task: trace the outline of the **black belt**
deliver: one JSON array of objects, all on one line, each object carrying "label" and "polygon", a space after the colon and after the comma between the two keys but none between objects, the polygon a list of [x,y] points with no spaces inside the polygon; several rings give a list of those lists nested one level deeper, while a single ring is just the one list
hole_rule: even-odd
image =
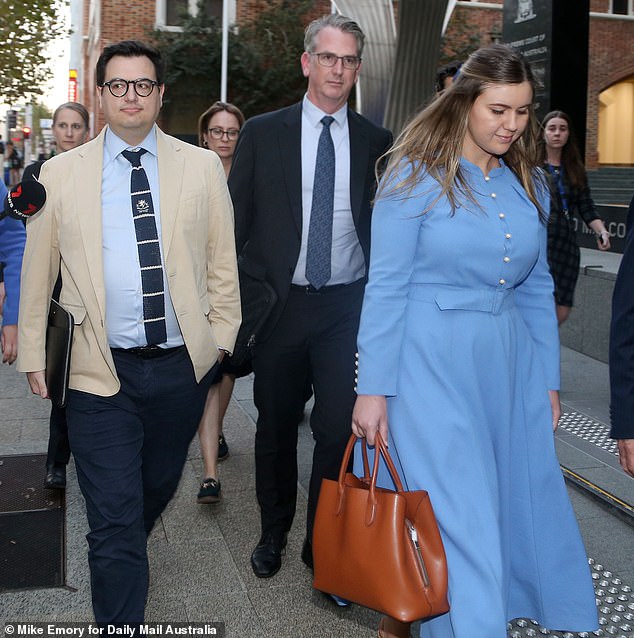
[{"label": "black belt", "polygon": [[143,346],[128,348],[111,348],[112,351],[117,353],[130,354],[142,359],[152,359],[175,353],[185,348],[185,346],[183,345],[171,348],[161,348],[157,345],[146,345],[148,346]]},{"label": "black belt", "polygon": [[325,294],[337,291],[350,286],[354,283],[358,282],[353,282],[350,284],[339,284],[328,286],[324,286],[318,289],[311,285],[299,285],[291,284],[291,290],[300,292],[304,294],[313,295]]}]

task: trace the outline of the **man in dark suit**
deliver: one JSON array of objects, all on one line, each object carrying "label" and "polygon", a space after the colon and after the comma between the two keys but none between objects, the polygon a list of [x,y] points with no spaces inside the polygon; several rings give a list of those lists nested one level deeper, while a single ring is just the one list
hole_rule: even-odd
[{"label": "man in dark suit", "polygon": [[297,482],[297,427],[302,415],[307,380],[312,381],[315,403],[310,419],[315,445],[309,493],[306,535],[301,559],[312,568],[311,535],[321,478],[336,478],[350,428],[353,403],[356,336],[369,255],[371,200],[375,189],[375,163],[391,144],[391,134],[348,108],[347,100],[359,74],[364,35],[357,23],[335,13],[311,22],[306,31],[301,66],[308,83],[306,97],[298,104],[250,119],[242,130],[229,179],[236,219],[236,237],[241,268],[252,277],[267,280],[274,288],[279,299],[264,327],[253,354],[254,394],[258,415],[255,449],[257,496],[261,511],[262,536],[250,559],[256,577],[271,577],[278,571],[296,506]]},{"label": "man in dark suit", "polygon": [[621,465],[626,473],[634,478],[634,229],[634,197],[630,204],[627,219],[627,234],[626,245],[617,277],[613,294],[610,336],[610,357],[611,415],[612,427],[610,436],[618,441],[619,458]]}]

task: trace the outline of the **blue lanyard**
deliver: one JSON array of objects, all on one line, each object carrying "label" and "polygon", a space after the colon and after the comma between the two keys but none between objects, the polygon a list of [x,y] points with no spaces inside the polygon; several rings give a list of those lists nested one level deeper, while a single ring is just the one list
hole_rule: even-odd
[{"label": "blue lanyard", "polygon": [[563,166],[560,166],[558,170],[548,162],[546,165],[549,172],[555,179],[559,196],[561,201],[563,213],[567,216],[569,211],[568,202],[568,196],[565,187]]}]

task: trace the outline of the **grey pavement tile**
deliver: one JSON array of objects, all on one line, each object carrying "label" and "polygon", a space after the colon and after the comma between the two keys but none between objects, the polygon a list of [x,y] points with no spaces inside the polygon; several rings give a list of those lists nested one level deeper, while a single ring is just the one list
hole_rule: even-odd
[{"label": "grey pavement tile", "polygon": [[149,597],[145,615],[146,622],[151,623],[164,623],[187,622],[189,619],[184,601],[177,601],[156,597]]},{"label": "grey pavement tile", "polygon": [[561,352],[562,378],[562,401],[566,402],[567,396],[585,396],[605,400],[609,395],[609,387],[608,368],[607,364],[582,354],[570,348],[562,347]]},{"label": "grey pavement tile", "polygon": [[305,535],[306,502],[302,495],[298,494],[297,510],[291,530],[288,536],[288,543],[282,561],[281,571],[271,579],[259,579],[253,573],[250,563],[250,556],[260,537],[260,518],[256,500],[253,494],[250,499],[242,499],[233,506],[222,511],[218,516],[218,522],[224,538],[242,579],[249,589],[267,587],[276,582],[284,582],[291,586],[303,578],[306,568],[302,562],[300,557]]},{"label": "grey pavement tile", "polygon": [[628,476],[620,469],[603,466],[604,467],[579,469],[577,473],[584,478],[624,502],[634,506],[634,479]]},{"label": "grey pavement tile", "polygon": [[579,463],[587,463],[582,457],[587,456],[593,457],[598,462],[598,466],[604,465],[613,468],[620,469],[617,455],[599,446],[593,441],[566,430],[562,427],[558,429],[555,439],[556,443],[561,440],[564,444],[573,448],[570,453],[578,452],[580,457]]},{"label": "grey pavement tile", "polygon": [[189,622],[223,622],[225,626],[225,638],[263,638],[265,635],[261,621],[253,607],[246,592],[233,593],[227,592],[211,595],[203,590],[197,595],[189,598],[184,602]]},{"label": "grey pavement tile", "polygon": [[2,397],[12,398],[31,397],[32,393],[26,379],[26,375],[17,371],[15,366],[7,366],[6,364],[2,364]]},{"label": "grey pavement tile", "polygon": [[253,394],[253,386],[254,374],[252,373],[249,375],[236,379],[233,392],[233,396],[234,400],[239,401],[251,399]]},{"label": "grey pavement tile", "polygon": [[322,594],[313,589],[308,574],[305,579],[291,588],[287,586],[273,586],[249,592],[250,599],[260,618],[265,629],[265,636],[312,638],[316,636],[331,638],[376,638],[379,615],[369,610],[356,606],[345,608],[339,608]]},{"label": "grey pavement tile", "polygon": [[16,445],[20,439],[20,430],[22,425],[22,421],[7,421],[3,419],[0,425],[0,455],[2,455],[4,446]]},{"label": "grey pavement tile", "polygon": [[29,590],[4,593],[0,594],[0,617],[6,621],[18,621],[39,622],[57,620],[61,611],[66,612],[68,620],[81,621],[88,621],[92,619],[92,612],[90,598],[81,592],[77,592],[64,588]]},{"label": "grey pavement tile", "polygon": [[[244,492],[255,493],[255,463],[253,451],[248,454],[231,454],[226,460],[218,464],[218,478],[221,483],[223,500],[231,500],[237,498],[241,498]],[[203,467],[202,460],[193,459],[191,462],[197,472],[197,476],[202,478],[203,472]]]},{"label": "grey pavement tile", "polygon": [[606,529],[605,518],[599,518],[585,519],[581,531],[588,556],[592,557],[597,562],[606,566],[612,571],[619,574],[623,571],[631,572],[634,568],[634,529],[625,523],[611,516],[609,529]]},{"label": "grey pavement tile", "polygon": [[150,566],[150,599],[156,598],[176,600],[183,600],[200,593],[201,589],[212,595],[219,592],[244,591],[245,588],[224,539],[210,538],[203,542],[198,540],[175,542],[156,542],[149,546],[148,551]]},{"label": "grey pavement tile", "polygon": [[249,417],[253,423],[255,429],[255,423],[257,422],[258,412],[254,402],[252,398],[241,400],[236,402],[239,409],[243,411],[243,413]]},{"label": "grey pavement tile", "polygon": [[595,498],[589,497],[586,491],[579,487],[567,483],[569,497],[577,519],[580,525],[587,519],[604,519],[608,513],[605,508],[600,505]]},{"label": "grey pavement tile", "polygon": [[164,538],[168,542],[196,541],[201,542],[211,539],[221,538],[221,533],[213,511],[213,506],[196,504],[194,490],[189,493],[190,499],[173,499],[161,516],[162,525],[165,533]]},{"label": "grey pavement tile", "polygon": [[42,399],[33,395],[22,397],[8,398],[4,396],[0,399],[0,414],[4,420],[8,420],[38,418],[48,418],[50,413],[50,401]]},{"label": "grey pavement tile", "polygon": [[[555,445],[558,458],[561,465],[572,470],[588,468],[602,468],[606,466],[605,461],[597,459],[597,452],[603,452],[591,443],[586,442],[573,435],[565,437],[556,436],[555,440]],[[586,446],[592,446],[592,454],[580,448],[583,443]],[[604,454],[611,456],[606,451]]]},{"label": "grey pavement tile", "polygon": [[49,430],[49,419],[48,416],[44,418],[24,420],[20,429],[20,441],[35,441],[40,442],[44,440],[48,440]]},{"label": "grey pavement tile", "polygon": [[47,442],[43,441],[19,441],[17,442],[0,446],[0,456],[7,456],[27,454],[45,454],[47,450]]}]

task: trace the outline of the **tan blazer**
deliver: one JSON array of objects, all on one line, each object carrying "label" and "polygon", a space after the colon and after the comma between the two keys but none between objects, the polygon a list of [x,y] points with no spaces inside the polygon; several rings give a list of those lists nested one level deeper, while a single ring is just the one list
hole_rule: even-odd
[{"label": "tan blazer", "polygon": [[[101,199],[104,129],[97,138],[76,149],[56,156],[43,165],[39,179],[48,191],[45,207],[29,221],[22,271],[20,308],[18,371],[31,372],[45,369],[45,336],[49,300],[61,263],[62,287],[60,303],[74,315],[75,327],[71,363],[70,388],[104,396],[114,395],[120,387],[107,338],[104,276],[102,254],[102,214]],[[234,235],[233,211],[222,165],[216,154],[187,144],[165,134],[156,127],[160,191],[161,237],[169,290],[182,334],[199,381],[218,359],[218,347],[232,351],[241,318]]]}]

